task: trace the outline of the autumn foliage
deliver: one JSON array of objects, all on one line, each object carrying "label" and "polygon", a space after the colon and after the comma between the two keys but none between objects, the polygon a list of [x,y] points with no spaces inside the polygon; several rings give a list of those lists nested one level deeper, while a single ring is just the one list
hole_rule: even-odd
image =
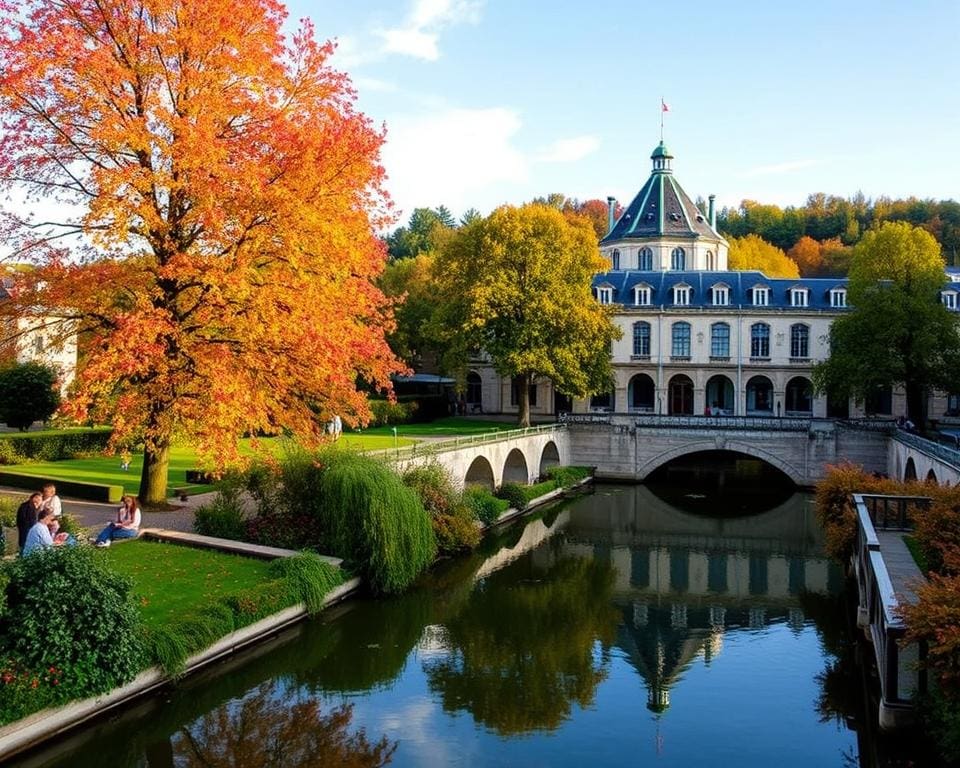
[{"label": "autumn foliage", "polygon": [[17,258],[31,262],[5,312],[42,315],[59,334],[78,333],[85,350],[66,412],[77,419],[112,422],[115,446],[146,443],[142,496],[148,501],[164,498],[168,447],[176,437],[185,436],[221,466],[236,457],[237,435],[291,430],[309,442],[319,440],[323,420],[337,412],[348,425],[368,418],[366,398],[356,390],[358,378],[385,389],[398,366],[383,337],[392,323],[390,305],[373,283],[384,264],[384,247],[373,232],[387,222],[379,153],[384,135],[356,110],[349,79],[326,64],[334,46],[316,42],[308,21],[289,39],[280,33],[286,12],[275,0],[210,0],[200,3],[171,0],[0,0],[5,23],[0,34],[0,182],[53,212],[32,218],[8,210],[1,233]]}]

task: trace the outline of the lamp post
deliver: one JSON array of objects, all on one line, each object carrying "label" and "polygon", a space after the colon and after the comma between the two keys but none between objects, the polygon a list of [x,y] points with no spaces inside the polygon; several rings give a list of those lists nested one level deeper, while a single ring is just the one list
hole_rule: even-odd
[{"label": "lamp post", "polygon": [[394,441],[395,455],[398,456],[398,442],[397,427],[393,425],[392,430]]}]

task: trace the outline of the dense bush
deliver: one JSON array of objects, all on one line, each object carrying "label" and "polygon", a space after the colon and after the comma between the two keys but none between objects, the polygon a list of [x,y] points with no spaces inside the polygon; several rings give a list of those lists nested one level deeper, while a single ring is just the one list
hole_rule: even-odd
[{"label": "dense bush", "polygon": [[585,479],[591,475],[591,469],[588,467],[574,466],[555,466],[547,469],[545,473],[546,478],[554,481],[556,487],[567,489],[572,487]]},{"label": "dense bush", "polygon": [[436,544],[429,516],[415,492],[405,486],[393,471],[376,460],[344,451],[327,454],[331,462],[320,475],[321,522],[336,553],[351,562],[375,592],[389,593],[402,591],[432,562],[436,553]]},{"label": "dense bush", "polygon": [[34,433],[10,433],[0,434],[0,464],[14,464],[32,460],[45,461],[54,461],[103,452],[106,448],[112,433],[111,428],[90,428]]},{"label": "dense bush", "polygon": [[36,362],[27,362],[8,365],[0,369],[0,422],[4,422],[10,427],[25,431],[36,421],[47,421],[60,405],[60,394],[57,382],[59,374],[55,368]]},{"label": "dense bush", "polygon": [[[129,581],[112,572],[86,546],[46,550],[18,559],[7,567],[9,581],[5,588],[6,609],[0,620],[0,658],[12,676],[0,679],[0,722],[10,722],[45,704],[103,693],[129,681],[142,668],[144,653],[139,613],[131,598]],[[35,698],[23,696],[22,683],[26,678],[38,693]]]},{"label": "dense bush", "polygon": [[474,522],[473,510],[464,500],[461,493],[455,490],[447,472],[440,464],[434,462],[427,465],[408,469],[403,476],[403,483],[417,493],[424,507],[430,516],[439,551],[443,554],[451,554],[474,548],[479,542],[480,534]]},{"label": "dense bush", "polygon": [[387,400],[374,399],[369,401],[372,416],[370,426],[381,426],[408,423],[413,419],[419,406],[416,401],[398,402],[391,402]]},{"label": "dense bush", "polygon": [[485,525],[489,525],[496,521],[502,513],[509,509],[509,501],[495,497],[487,488],[481,486],[469,486],[464,490],[463,497],[465,502],[471,509],[475,518]]},{"label": "dense bush", "polygon": [[193,527],[196,534],[241,541],[247,540],[247,521],[241,503],[240,488],[228,485],[222,488],[211,502],[196,509]]},{"label": "dense bush", "polygon": [[507,482],[502,484],[496,493],[497,497],[507,501],[510,507],[520,510],[526,506],[527,498],[525,490],[526,486],[520,484],[515,482]]}]

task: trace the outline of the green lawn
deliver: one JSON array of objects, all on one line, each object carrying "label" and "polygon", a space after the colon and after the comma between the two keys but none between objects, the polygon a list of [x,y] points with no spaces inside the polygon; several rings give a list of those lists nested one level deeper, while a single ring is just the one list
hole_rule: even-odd
[{"label": "green lawn", "polygon": [[[449,437],[478,434],[516,429],[516,424],[511,422],[485,421],[462,417],[445,417],[431,422],[423,423],[401,424],[396,426],[398,437]],[[393,427],[389,426],[378,426],[356,432],[344,433],[344,437],[351,437],[355,435],[389,435],[392,441]]]},{"label": "green lawn", "polygon": [[269,561],[157,542],[133,541],[120,543],[96,552],[107,559],[111,568],[131,579],[144,622],[151,628],[159,627],[190,610],[200,608],[269,580]]}]

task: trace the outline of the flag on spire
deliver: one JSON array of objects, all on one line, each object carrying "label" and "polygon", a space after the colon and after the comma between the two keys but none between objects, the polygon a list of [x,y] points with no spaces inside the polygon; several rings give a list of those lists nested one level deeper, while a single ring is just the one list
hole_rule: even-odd
[{"label": "flag on spire", "polygon": [[668,104],[661,98],[662,113],[663,112],[669,112],[670,108]]}]

